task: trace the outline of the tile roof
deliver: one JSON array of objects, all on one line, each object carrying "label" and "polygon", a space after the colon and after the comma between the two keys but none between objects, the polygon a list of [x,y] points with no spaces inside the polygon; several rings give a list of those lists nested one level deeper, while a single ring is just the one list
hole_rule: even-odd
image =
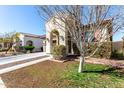
[{"label": "tile roof", "polygon": [[46,37],[46,35],[37,35],[28,33],[20,32],[22,34],[26,36],[33,37],[35,37],[45,39]]}]

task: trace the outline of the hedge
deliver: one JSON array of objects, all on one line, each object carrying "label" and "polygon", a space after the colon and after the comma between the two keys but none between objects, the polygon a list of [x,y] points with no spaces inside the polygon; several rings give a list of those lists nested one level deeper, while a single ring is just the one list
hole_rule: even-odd
[{"label": "hedge", "polygon": [[124,60],[124,50],[119,50],[121,51],[117,50],[114,50],[112,53],[111,58],[113,59]]},{"label": "hedge", "polygon": [[23,46],[23,48],[27,51],[28,51],[32,52],[35,47],[33,46]]}]

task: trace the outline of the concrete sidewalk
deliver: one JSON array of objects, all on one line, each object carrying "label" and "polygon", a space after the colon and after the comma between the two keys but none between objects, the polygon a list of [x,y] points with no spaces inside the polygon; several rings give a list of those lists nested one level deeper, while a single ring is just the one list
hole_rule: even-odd
[{"label": "concrete sidewalk", "polygon": [[0,74],[3,74],[11,71],[25,67],[35,64],[42,62],[46,60],[48,60],[52,58],[50,57],[45,57],[43,58],[37,59],[25,62],[26,63],[19,64],[12,66],[6,67],[2,69],[0,69]]},{"label": "concrete sidewalk", "polygon": [[40,53],[33,53],[20,55],[7,57],[1,58],[0,59],[0,74],[1,74],[11,71],[24,67],[38,63],[49,59],[52,57],[50,55],[43,52],[38,52]]},{"label": "concrete sidewalk", "polygon": [[17,55],[13,56],[5,57],[0,58],[0,65],[2,65],[14,62],[25,60],[32,58],[34,58],[47,55],[47,56],[49,55],[44,52],[39,52],[37,53],[33,53],[27,54]]}]

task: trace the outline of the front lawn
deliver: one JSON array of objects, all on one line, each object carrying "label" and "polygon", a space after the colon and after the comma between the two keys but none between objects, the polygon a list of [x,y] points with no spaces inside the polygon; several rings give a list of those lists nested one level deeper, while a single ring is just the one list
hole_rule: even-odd
[{"label": "front lawn", "polygon": [[78,67],[78,62],[72,62],[60,63],[48,61],[44,62],[42,62],[35,65],[34,65],[20,69],[14,71],[1,75],[2,78],[4,82],[7,87],[60,87],[58,88],[65,87],[77,87],[75,88],[81,87],[85,88],[90,87],[90,88],[101,87],[99,88],[108,87],[115,87],[113,88],[120,87],[124,87],[124,73],[123,69],[115,69],[111,67],[102,65],[90,64],[85,64],[84,73],[77,73]]}]

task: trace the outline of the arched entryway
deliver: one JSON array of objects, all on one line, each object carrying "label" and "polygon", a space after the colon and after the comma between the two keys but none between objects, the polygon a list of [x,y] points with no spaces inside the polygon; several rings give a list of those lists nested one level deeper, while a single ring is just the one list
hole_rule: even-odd
[{"label": "arched entryway", "polygon": [[26,42],[26,45],[29,46],[33,46],[33,41],[30,40]]},{"label": "arched entryway", "polygon": [[58,30],[55,29],[51,31],[51,36],[52,46],[59,45],[59,34]]},{"label": "arched entryway", "polygon": [[53,29],[50,34],[50,51],[52,54],[52,51],[54,47],[54,46],[59,45],[60,41],[59,43],[59,34],[58,30],[54,29]]}]

